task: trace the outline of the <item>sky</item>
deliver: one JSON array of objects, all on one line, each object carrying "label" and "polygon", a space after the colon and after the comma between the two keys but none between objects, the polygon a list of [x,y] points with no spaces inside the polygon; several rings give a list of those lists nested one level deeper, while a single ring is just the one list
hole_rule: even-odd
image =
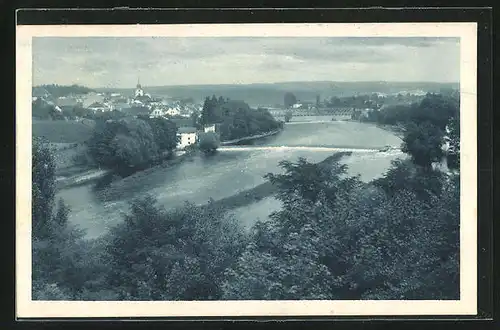
[{"label": "sky", "polygon": [[116,88],[134,88],[139,77],[143,86],[269,83],[292,81],[352,81],[459,82],[460,72],[460,50],[458,38],[380,37],[334,37],[330,38],[314,37],[97,37],[34,37],[33,42],[33,85],[50,84],[70,85],[77,84],[93,88],[103,87]]}]

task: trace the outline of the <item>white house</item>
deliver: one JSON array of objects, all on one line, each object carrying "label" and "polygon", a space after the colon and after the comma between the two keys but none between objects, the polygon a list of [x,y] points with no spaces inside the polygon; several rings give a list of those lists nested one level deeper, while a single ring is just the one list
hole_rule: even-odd
[{"label": "white house", "polygon": [[156,108],[158,109],[154,109],[150,114],[150,118],[162,117],[164,115],[163,110]]},{"label": "white house", "polygon": [[213,125],[208,125],[204,127],[204,131],[205,133],[212,132],[216,132],[216,129],[215,124],[211,124]]},{"label": "white house", "polygon": [[167,115],[173,116],[180,115],[180,110],[176,107],[172,108],[169,108],[166,112]]},{"label": "white house", "polygon": [[297,104],[293,104],[292,107],[292,108],[297,109],[303,106],[302,105],[301,103],[295,103]]},{"label": "white house", "polygon": [[180,127],[178,130],[177,134],[180,138],[180,140],[177,146],[178,149],[183,149],[190,145],[191,145],[197,142],[197,132],[196,128],[192,127]]}]

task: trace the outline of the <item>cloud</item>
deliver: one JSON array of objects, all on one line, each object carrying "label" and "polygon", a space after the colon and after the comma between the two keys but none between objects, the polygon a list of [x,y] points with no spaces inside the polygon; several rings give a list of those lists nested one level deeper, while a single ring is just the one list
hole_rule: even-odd
[{"label": "cloud", "polygon": [[153,85],[240,83],[271,82],[283,80],[356,80],[459,81],[459,41],[455,38],[428,38],[360,37],[348,38],[260,37],[247,38],[239,37],[190,37],[186,38],[164,37],[78,37],[40,37],[33,40],[33,79],[35,84],[50,83],[68,84],[77,82],[92,87],[106,86],[125,87],[134,86],[139,74],[144,84]]}]

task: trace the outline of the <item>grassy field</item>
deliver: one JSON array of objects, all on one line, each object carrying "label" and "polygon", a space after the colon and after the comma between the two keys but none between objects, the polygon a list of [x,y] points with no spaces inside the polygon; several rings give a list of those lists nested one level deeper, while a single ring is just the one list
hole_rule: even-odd
[{"label": "grassy field", "polygon": [[86,119],[80,122],[72,121],[32,120],[32,131],[33,137],[44,137],[49,141],[54,153],[57,175],[67,175],[85,170],[87,166],[80,166],[75,161],[75,157],[83,152],[86,148],[82,143],[90,138],[95,122]]},{"label": "grassy field", "polygon": [[62,121],[40,120],[33,120],[32,127],[32,133],[34,137],[45,137],[50,143],[82,143],[90,138],[95,122],[91,120],[85,120],[81,122],[71,121]]}]

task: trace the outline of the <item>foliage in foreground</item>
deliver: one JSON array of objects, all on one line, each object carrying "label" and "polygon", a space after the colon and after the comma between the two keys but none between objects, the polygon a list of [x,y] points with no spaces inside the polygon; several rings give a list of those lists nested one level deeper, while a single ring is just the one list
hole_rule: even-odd
[{"label": "foliage in foreground", "polygon": [[[63,298],[77,293],[81,288],[86,280],[85,273],[78,272],[78,264],[86,262],[82,258],[84,250],[80,244],[84,242],[82,238],[83,234],[68,224],[68,218],[69,210],[61,199],[55,206],[55,166],[54,159],[47,142],[42,139],[36,138],[32,144],[33,165],[32,170],[32,258],[33,299],[46,299],[59,296]],[[63,285],[64,289],[59,288],[58,285]]]},{"label": "foliage in foreground", "polygon": [[[269,221],[260,223],[255,227],[251,242],[235,266],[227,271],[227,278],[224,285],[225,299],[457,299],[458,289],[458,250],[459,200],[457,179],[449,180],[442,176],[443,188],[438,194],[432,194],[428,200],[419,199],[416,193],[410,189],[402,188],[392,195],[372,184],[364,184],[354,177],[345,177],[345,168],[337,163],[327,170],[301,159],[297,164],[284,162],[285,174],[270,176],[270,180],[280,187],[278,196],[283,204],[283,210],[274,213]],[[414,185],[408,176],[406,184],[402,183],[401,187]]]},{"label": "foliage in foreground", "polygon": [[239,225],[220,209],[211,204],[204,208],[200,208],[188,203],[182,208],[169,212],[155,205],[155,200],[150,197],[132,203],[130,214],[126,216],[125,222],[114,229],[110,236],[110,242],[107,248],[112,263],[107,274],[109,286],[116,288],[120,299],[131,300],[213,300],[221,298],[221,284],[225,269],[233,264],[245,246],[245,238]]}]

